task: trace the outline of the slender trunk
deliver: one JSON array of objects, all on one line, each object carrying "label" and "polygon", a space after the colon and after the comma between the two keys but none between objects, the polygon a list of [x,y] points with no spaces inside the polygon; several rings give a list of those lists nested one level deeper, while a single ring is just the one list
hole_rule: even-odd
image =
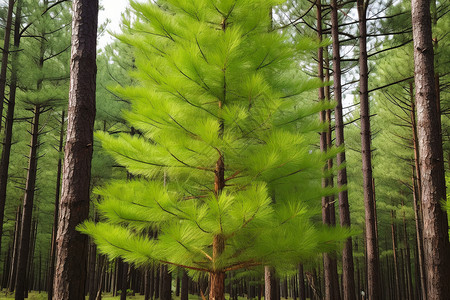
[{"label": "slender trunk", "polygon": [[62,188],[62,195],[60,204],[57,237],[57,259],[54,280],[54,291],[53,300],[64,300],[69,299],[80,300],[84,299],[86,276],[86,265],[87,237],[76,230],[76,226],[88,218],[89,205],[90,177],[91,162],[93,146],[93,128],[95,116],[96,59],[97,22],[98,18],[98,0],[73,0],[71,72],[68,115],[67,137],[64,162]]},{"label": "slender trunk", "polygon": [[[333,273],[333,263],[331,255],[325,252],[323,255],[324,275],[325,291],[325,299],[328,300],[334,299],[334,290],[335,292]],[[324,127],[320,135],[320,148],[322,152],[327,152],[327,132],[325,128],[326,120],[326,111],[321,111],[319,116],[320,120]],[[330,218],[331,220],[329,205],[329,196],[322,196],[322,222],[327,225],[331,224]],[[324,81],[324,51],[323,47],[319,47],[317,56],[318,62],[318,77],[322,83]],[[322,41],[322,5],[321,0],[316,0],[317,14],[317,30],[319,41]],[[323,86],[319,87],[318,95],[319,101],[322,102],[325,100],[325,90]],[[324,175],[322,179],[322,187],[325,188],[329,186],[329,178]],[[325,174],[328,168],[327,164],[323,169]]]},{"label": "slender trunk", "polygon": [[[4,41],[2,52],[2,61],[0,73],[0,117],[4,116],[3,115],[3,104],[4,104],[7,74],[10,42],[10,37],[12,29],[13,10],[14,6],[15,0],[9,0],[5,30]],[[1,133],[2,123],[0,120],[0,131]],[[3,214],[3,210],[0,206],[0,213]],[[0,237],[3,235],[0,229]]]},{"label": "slender trunk", "polygon": [[265,266],[265,300],[276,300],[277,296],[277,292],[276,290],[277,286],[275,276],[275,272],[273,268],[268,266]]},{"label": "slender trunk", "polygon": [[395,215],[393,210],[391,210],[391,235],[392,239],[393,259],[395,279],[395,285],[396,299],[401,299],[400,287],[399,280],[399,274],[397,252],[397,244],[396,227],[394,223],[395,221]]},{"label": "slender trunk", "polygon": [[[419,276],[420,280],[416,283],[422,288],[420,288],[422,299],[426,299],[427,291],[426,284],[424,260],[423,252],[423,240],[422,236],[423,230],[423,219],[421,207],[421,179],[419,163],[419,156],[420,158],[418,142],[417,130],[415,102],[412,82],[410,82],[409,87],[411,103],[411,124],[413,137],[414,155],[414,166],[412,172],[413,194],[413,200],[415,219],[417,247]],[[416,174],[414,177],[414,173]]]},{"label": "slender trunk", "polygon": [[127,292],[129,285],[129,277],[128,275],[129,271],[129,267],[128,263],[124,262],[125,261],[120,260],[120,264],[122,264],[121,289],[120,300],[126,300],[127,296]]},{"label": "slender trunk", "polygon": [[[11,75],[10,90],[8,102],[4,135],[3,140],[3,148],[0,163],[0,250],[1,248],[1,239],[3,235],[4,211],[6,200],[8,177],[12,139],[12,135],[14,119],[15,103],[17,84],[19,54],[20,40],[21,38],[20,33],[22,0],[16,0],[16,8],[14,28],[14,50],[11,61]],[[3,97],[0,101],[3,101]]]},{"label": "slender trunk", "polygon": [[[56,255],[56,240],[58,220],[59,210],[60,191],[61,185],[62,164],[62,160],[59,155],[57,166],[56,183],[55,196],[54,213],[53,220],[52,237],[51,244],[50,261],[48,275],[48,287],[47,285],[48,300],[51,300],[53,295],[53,280],[55,267]],[[59,144],[58,149],[58,153],[62,153],[64,141],[64,133],[65,115],[65,111],[63,110],[61,115],[60,128]]]},{"label": "slender trunk", "polygon": [[24,200],[23,205],[21,231],[21,236],[19,246],[20,247],[18,259],[18,274],[17,272],[15,299],[20,300],[24,299],[26,288],[28,259],[30,250],[30,239],[32,228],[32,218],[34,197],[35,189],[37,166],[38,134],[39,136],[39,120],[41,109],[39,105],[34,106],[34,115],[32,123],[30,152]]},{"label": "slender trunk", "polygon": [[[333,76],[334,98],[336,102],[335,113],[335,125],[336,147],[344,147],[344,126],[343,115],[342,96],[340,54],[340,44],[339,40],[338,7],[337,0],[332,0],[331,5],[331,13],[333,52]],[[346,158],[344,149],[337,155],[336,159],[337,165],[337,184],[340,189],[339,196],[339,207],[340,225],[343,227],[350,227],[350,212],[348,200],[348,191],[344,188],[347,184],[347,173],[345,165]],[[355,290],[354,269],[353,258],[352,239],[348,238],[344,244],[342,252],[342,270],[343,300],[356,300]]]},{"label": "slender trunk", "polygon": [[159,277],[160,271],[160,266],[156,267],[158,268],[155,268],[153,284],[154,294],[155,299],[159,299],[160,297],[159,289],[160,275]]},{"label": "slender trunk", "polygon": [[105,270],[105,266],[106,264],[105,262],[106,258],[104,255],[100,255],[99,258],[99,262],[97,266],[97,274],[101,275],[96,277],[98,277],[98,280],[96,280],[96,290],[97,288],[95,300],[101,300],[102,298],[102,294],[104,282],[105,281],[104,278],[107,278]]},{"label": "slender trunk", "polygon": [[[333,296],[332,294],[333,300],[341,300],[341,295],[340,291],[339,278],[337,268],[337,263],[336,254],[334,251],[330,253],[331,270],[332,288]],[[331,113],[331,109],[327,109],[325,112],[325,121],[327,125],[326,138],[326,148],[328,152],[333,147],[332,140],[332,128],[331,124],[332,120]],[[327,204],[329,220],[329,225],[335,227],[336,225],[335,195],[329,195],[328,198]],[[327,172],[329,173],[328,178],[328,187],[334,188],[333,163],[333,159],[331,158],[327,160]],[[325,71],[325,82],[330,82],[330,64],[328,52],[328,49],[326,49],[325,54],[326,54],[324,60],[326,68]],[[330,101],[331,98],[331,90],[330,86],[325,86],[325,98]]]},{"label": "slender trunk", "polygon": [[215,263],[220,256],[223,252],[225,247],[225,241],[222,235],[215,235],[213,243],[213,258],[214,270],[210,274],[209,279],[210,277],[210,289],[209,300],[223,300],[225,299],[224,295],[225,291],[225,272],[218,268],[216,269]]},{"label": "slender trunk", "polygon": [[363,172],[364,204],[365,202],[365,226],[367,257],[367,268],[368,300],[379,300],[380,285],[379,262],[377,246],[377,236],[374,191],[373,193],[371,150],[371,136],[369,107],[368,84],[368,68],[367,45],[367,9],[368,1],[359,0],[357,1],[359,20],[359,30],[360,36],[359,40],[360,54],[359,62],[360,82],[360,86],[359,91],[360,95],[361,125],[361,144]]},{"label": "slender trunk", "polygon": [[299,293],[299,300],[306,300],[306,292],[305,287],[303,265],[301,264],[299,264],[298,275],[298,279],[299,289],[298,287]]},{"label": "slender trunk", "polygon": [[427,299],[446,299],[450,293],[450,286],[447,281],[450,276],[450,244],[449,240],[447,216],[441,206],[441,202],[446,198],[442,140],[438,118],[437,105],[437,97],[435,87],[434,59],[433,50],[431,26],[430,0],[413,0],[411,4],[412,10],[413,39],[414,43],[414,56],[417,117],[417,131],[419,145],[422,195],[421,200],[424,227],[423,231],[424,253],[426,271]]},{"label": "slender trunk", "polygon": [[4,261],[2,270],[1,287],[0,286],[1,290],[2,290],[8,286],[8,277],[10,270],[12,259],[11,261],[12,253],[13,249],[11,247],[11,243],[10,241],[8,248],[8,249],[5,253],[5,255],[3,261]]},{"label": "slender trunk", "polygon": [[92,240],[90,243],[90,247],[89,251],[90,255],[89,264],[89,273],[88,271],[89,277],[89,285],[88,283],[89,289],[89,300],[95,300],[97,287],[95,283],[96,279],[101,274],[96,274],[97,253],[97,248],[94,242]]},{"label": "slender trunk", "polygon": [[[403,235],[406,254],[405,252],[406,258],[405,256],[406,264],[405,262],[406,270],[406,280],[407,284],[406,285],[407,290],[406,296],[407,294],[407,299],[413,299],[412,277],[411,266],[411,259],[409,241],[407,230],[407,222],[405,212],[403,209]],[[404,203],[402,199],[402,207],[404,207]]]},{"label": "slender trunk", "polygon": [[170,300],[172,297],[171,293],[172,281],[172,275],[168,270],[168,266],[166,265],[161,265],[160,270],[160,274],[161,278],[160,279],[160,299],[163,300]]},{"label": "slender trunk", "polygon": [[13,292],[15,287],[16,278],[17,270],[17,263],[19,247],[20,234],[21,220],[21,215],[22,217],[21,210],[22,212],[21,206],[18,206],[16,214],[15,228],[14,233],[14,238],[13,251],[12,255],[10,272],[9,277],[8,291]]},{"label": "slender trunk", "polygon": [[189,288],[188,284],[189,282],[187,274],[185,270],[182,270],[181,288],[180,293],[180,300],[188,300],[188,288]]},{"label": "slender trunk", "polygon": [[180,274],[177,274],[176,281],[175,296],[178,297],[180,296],[181,281]]}]

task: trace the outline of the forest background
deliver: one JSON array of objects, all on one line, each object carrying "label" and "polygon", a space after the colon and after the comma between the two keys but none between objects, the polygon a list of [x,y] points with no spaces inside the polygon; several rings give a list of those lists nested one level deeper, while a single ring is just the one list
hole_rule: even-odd
[{"label": "forest background", "polygon": [[[415,92],[411,13],[410,1],[350,1],[332,6],[326,2],[289,1],[273,9],[273,26],[291,36],[293,46],[301,44],[303,51],[299,73],[328,82],[321,91],[313,90],[306,92],[305,101],[316,102],[336,98],[335,74],[338,60],[342,74],[342,94],[345,98],[343,112],[349,209],[352,228],[361,233],[352,237],[351,260],[354,266],[353,291],[359,297],[362,291],[370,290],[371,278],[368,257],[376,256],[376,276],[382,299],[427,299],[426,292],[421,195],[420,159],[418,151],[418,131]],[[0,190],[4,212],[0,251],[1,288],[5,293],[14,292],[19,281],[26,296],[28,290],[45,290],[49,288],[54,264],[55,213],[58,203],[69,82],[70,32],[71,15],[69,1],[39,1],[18,0],[1,3],[1,37],[7,38],[9,9],[11,9],[10,40],[2,47],[5,69],[0,85],[4,84],[1,132],[3,138]],[[116,293],[125,289],[165,300],[172,286],[163,282],[173,282],[175,295],[180,293],[183,280],[191,293],[206,292],[206,279],[188,280],[180,269],[169,273],[166,267],[157,265],[147,268],[136,268],[120,260],[109,261],[97,251],[95,244],[90,242],[86,294],[97,295],[99,291]],[[133,84],[128,72],[133,68],[133,52],[128,46],[116,40],[98,51],[96,130],[113,134],[133,131],[121,113],[129,104],[114,91],[114,86]],[[323,254],[300,263],[297,274],[279,274],[275,282],[278,292],[277,297],[324,297],[330,300],[345,296],[343,254],[339,250],[330,256],[333,263],[324,265]],[[449,91],[449,3],[445,1],[431,1],[436,92],[438,101],[445,173],[450,171]],[[112,179],[127,178],[127,173],[95,141],[91,183],[93,189],[103,185]],[[265,274],[257,272],[235,273],[226,283],[230,297],[245,296],[252,298],[260,296]],[[369,191],[373,200],[374,253],[368,254],[367,183],[361,155],[368,152],[372,160],[369,168],[373,174]],[[337,197],[317,198],[317,222],[335,226],[343,212],[333,208],[339,201]],[[317,132],[317,149],[326,149],[336,142],[335,109],[329,109],[320,116],[331,134]],[[361,110],[361,62],[362,36],[367,47],[368,84],[366,92],[371,112]],[[331,44],[337,40],[332,37],[332,7],[337,7],[339,47],[341,54],[337,57]],[[362,149],[361,135],[364,121],[370,120],[369,149]],[[335,159],[329,161],[329,184],[337,186],[338,167]],[[133,10],[126,10],[122,16],[125,24],[132,24],[135,18]],[[331,218],[323,221],[320,214],[321,206],[331,210]],[[25,257],[25,269],[18,271],[19,256]],[[367,35],[361,35],[361,21],[367,25]],[[25,237],[29,241],[27,249],[18,246]],[[92,204],[90,216],[95,221],[96,211]],[[100,34],[105,24],[99,24]]]}]

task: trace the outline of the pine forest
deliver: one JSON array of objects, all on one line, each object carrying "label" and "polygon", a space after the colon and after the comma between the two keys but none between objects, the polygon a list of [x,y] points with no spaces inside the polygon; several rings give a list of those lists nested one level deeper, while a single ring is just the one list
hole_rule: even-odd
[{"label": "pine forest", "polygon": [[[63,300],[245,300],[450,300],[450,243],[449,239],[450,179],[450,1],[437,0],[131,0],[121,14],[119,30],[108,30],[111,20],[97,17],[113,0],[1,0],[0,11],[0,299]],[[110,34],[107,44],[99,41]]]}]

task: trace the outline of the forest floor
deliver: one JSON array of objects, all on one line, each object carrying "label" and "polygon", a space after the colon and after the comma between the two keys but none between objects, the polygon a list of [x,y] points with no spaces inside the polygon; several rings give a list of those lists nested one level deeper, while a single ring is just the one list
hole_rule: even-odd
[{"label": "forest floor", "polygon": [[[47,294],[46,292],[42,292],[40,293],[36,291],[33,291],[28,294],[28,300],[47,300]],[[0,294],[0,300],[7,300],[14,299],[14,293],[9,293],[5,296],[5,291],[1,291]],[[119,300],[121,295],[113,297],[111,294],[105,293],[103,294],[102,295],[102,300]],[[127,296],[127,300],[144,300],[144,296],[138,294],[134,296]],[[200,300],[201,298],[196,295],[189,295],[189,300]],[[179,300],[179,297],[172,296],[172,300]],[[85,298],[88,299],[88,296]],[[241,298],[238,299],[241,300]]]},{"label": "forest floor", "polygon": [[[39,293],[35,291],[28,293],[28,300],[47,300],[47,293],[43,292]],[[113,297],[111,294],[103,294],[102,296],[102,300],[119,300],[120,296]],[[14,299],[14,294],[9,293],[6,297],[4,292],[3,291],[0,295],[0,300],[6,300]],[[144,300],[144,296],[142,295],[137,295],[135,296],[127,296],[127,299],[134,300]],[[88,297],[85,298],[88,299]]]},{"label": "forest floor", "polygon": [[[47,300],[47,294],[46,292],[42,292],[40,293],[36,291],[33,291],[28,294],[28,300]],[[4,291],[0,291],[0,300],[9,300],[14,299],[14,294],[8,293],[6,296]],[[121,295],[113,297],[111,294],[105,293],[103,294],[102,295],[102,300],[119,300]],[[144,300],[144,296],[138,294],[134,296],[127,296],[127,300]],[[191,295],[190,293],[189,298],[189,300],[201,300],[201,298],[196,295]],[[172,296],[172,300],[179,300],[179,297]],[[241,297],[239,297],[238,300],[247,300],[247,298]],[[225,299],[229,299],[229,297],[225,297]],[[85,298],[88,299],[88,296]],[[292,300],[292,298],[288,299]]]}]

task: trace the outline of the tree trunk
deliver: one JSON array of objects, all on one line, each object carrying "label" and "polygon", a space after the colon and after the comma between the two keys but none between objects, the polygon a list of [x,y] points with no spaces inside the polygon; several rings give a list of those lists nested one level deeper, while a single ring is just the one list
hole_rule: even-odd
[{"label": "tree trunk", "polygon": [[[409,86],[411,103],[411,123],[413,136],[414,156],[414,166],[412,172],[413,194],[413,201],[415,218],[416,236],[418,263],[419,276],[420,280],[417,284],[420,288],[422,299],[426,299],[427,292],[425,275],[425,271],[423,251],[423,221],[422,223],[423,218],[422,213],[420,196],[421,198],[421,186],[419,160],[419,150],[417,134],[417,129],[415,107],[415,101],[413,93],[413,84],[410,82]],[[416,176],[413,176],[415,172]]]},{"label": "tree trunk", "polygon": [[[325,299],[328,300],[334,299],[334,292],[337,288],[334,285],[334,280],[333,263],[331,255],[324,252],[323,257],[324,272],[325,292]],[[331,225],[331,220],[329,205],[329,196],[322,196],[322,220],[324,224]],[[322,83],[324,81],[324,57],[323,53],[324,51],[323,47],[319,47],[317,56],[318,64],[318,77]],[[319,41],[322,41],[322,5],[321,0],[316,0],[317,14],[317,30]],[[323,130],[320,134],[320,148],[322,152],[327,152],[327,132],[324,126]],[[319,102],[323,102],[325,99],[325,90],[323,86],[320,86],[318,96]],[[326,119],[326,111],[320,111],[320,121],[325,127]],[[322,187],[325,188],[329,186],[329,178],[324,176],[322,179]],[[324,168],[324,173],[328,168],[327,164]]]},{"label": "tree trunk", "polygon": [[[338,8],[337,0],[332,0],[331,5],[332,40],[333,58],[333,76],[334,98],[336,102],[335,113],[335,127],[336,147],[344,147],[344,128],[342,98],[340,45],[339,39]],[[336,160],[337,164],[337,185],[340,190],[338,195],[339,199],[339,207],[340,225],[343,227],[350,227],[350,212],[348,200],[348,190],[343,188],[347,185],[347,173],[345,165],[346,158],[344,149],[337,154]],[[355,289],[354,269],[353,258],[352,240],[350,236],[344,243],[342,253],[342,274],[343,296],[343,300],[356,300]]]},{"label": "tree trunk", "polygon": [[[405,264],[406,270],[406,274],[405,278],[406,286],[405,294],[407,295],[406,299],[414,299],[413,286],[412,281],[411,260],[411,255],[410,250],[409,239],[407,229],[407,222],[405,212],[403,209],[403,235],[405,247],[405,258],[406,262]],[[404,202],[402,199],[402,208],[404,208]]]},{"label": "tree trunk", "polygon": [[168,270],[168,266],[166,265],[161,265],[160,268],[160,290],[159,294],[161,300],[170,300],[172,295],[171,296],[172,276],[171,274]]},{"label": "tree trunk", "polygon": [[[56,255],[56,240],[58,220],[59,210],[60,191],[61,183],[62,160],[59,155],[57,169],[56,181],[55,198],[53,222],[52,235],[51,247],[49,268],[48,275],[48,287],[47,285],[48,300],[51,300],[53,295],[53,280],[55,267]],[[63,110],[61,115],[60,128],[60,132],[58,149],[58,153],[62,153],[64,141],[64,133],[65,115],[65,111]]]},{"label": "tree trunk", "polygon": [[89,252],[90,256],[89,263],[89,270],[88,274],[89,278],[89,293],[88,291],[89,296],[88,300],[95,300],[97,288],[96,283],[95,285],[96,278],[97,278],[102,275],[100,274],[96,274],[97,253],[97,248],[94,242],[92,240],[90,243]]},{"label": "tree trunk", "polygon": [[371,152],[371,136],[369,106],[368,85],[368,68],[367,45],[367,11],[368,1],[361,0],[357,0],[357,4],[359,20],[359,49],[360,53],[359,62],[360,83],[359,92],[360,95],[361,139],[363,182],[365,210],[365,227],[367,258],[367,282],[368,286],[367,295],[370,300],[379,300],[380,285],[379,262],[377,246],[377,238],[374,191],[373,190]]},{"label": "tree trunk", "polygon": [[303,265],[301,264],[299,264],[298,275],[298,280],[299,288],[298,286],[299,296],[299,300],[306,300],[306,296],[305,283],[304,276]]},{"label": "tree trunk", "polygon": [[90,173],[93,144],[93,128],[95,116],[96,59],[97,22],[98,18],[98,0],[73,0],[72,42],[71,67],[67,136],[64,162],[62,188],[62,195],[60,204],[57,237],[57,259],[54,280],[54,291],[53,300],[84,300],[84,294],[86,278],[86,266],[87,236],[83,235],[76,230],[76,226],[88,218],[89,204],[89,195]]},{"label": "tree trunk", "polygon": [[122,264],[122,269],[121,288],[120,300],[126,300],[127,296],[127,292],[129,285],[129,277],[128,275],[129,271],[129,267],[128,263],[127,263],[122,260],[120,260],[120,264]]},{"label": "tree trunk", "polygon": [[41,109],[39,105],[34,106],[34,115],[32,123],[30,152],[27,175],[25,194],[23,204],[22,220],[20,232],[21,232],[21,236],[19,246],[18,266],[18,270],[16,282],[15,295],[15,300],[24,300],[26,289],[28,260],[30,249],[30,239],[32,228],[32,219],[33,207],[35,188],[37,168],[37,154],[38,146],[39,124],[39,120]]},{"label": "tree trunk", "polygon": [[[15,0],[9,0],[8,5],[7,17],[6,22],[4,38],[4,42],[2,52],[2,63],[0,73],[0,117],[4,116],[3,115],[3,107],[5,96],[6,82],[7,77],[8,61],[10,42],[10,37],[12,29],[13,10],[14,6]],[[4,214],[4,206],[2,210],[0,206],[0,214]],[[0,131],[1,133],[2,123],[0,120]],[[0,226],[0,238],[2,235],[2,231]],[[0,219],[3,220],[3,218]]]},{"label": "tree trunk", "polygon": [[182,270],[181,288],[180,293],[180,300],[188,300],[188,291],[189,285],[188,287],[189,280],[187,279],[189,279],[185,270]]},{"label": "tree trunk", "polygon": [[394,223],[395,219],[395,215],[393,210],[391,210],[391,234],[392,240],[393,258],[395,281],[395,292],[396,298],[394,299],[402,299],[401,297],[400,286],[399,281],[400,283],[399,274],[398,254],[397,252],[397,244],[396,227]]},{"label": "tree trunk", "polygon": [[446,299],[450,293],[450,286],[447,281],[450,276],[450,245],[449,241],[447,216],[440,204],[446,198],[442,140],[438,118],[434,71],[434,61],[431,26],[430,0],[412,0],[412,16],[414,51],[415,79],[416,95],[418,140],[419,144],[421,178],[422,184],[422,209],[424,226],[423,231],[424,253],[426,271],[427,299]]},{"label": "tree trunk", "polygon": [[[17,86],[18,67],[20,40],[21,38],[20,33],[22,2],[22,0],[16,0],[16,8],[14,30],[14,50],[11,61],[11,75],[10,90],[6,117],[5,130],[3,140],[3,146],[0,163],[0,251],[1,249],[1,239],[3,235],[4,211],[6,200],[9,167],[11,148],[15,106],[15,102]],[[2,97],[1,101],[3,101]]]},{"label": "tree trunk", "polygon": [[9,278],[8,289],[11,293],[12,292],[14,291],[17,273],[17,263],[19,247],[20,234],[21,220],[21,210],[22,212],[21,206],[18,206],[16,213],[16,217],[14,235],[14,240],[10,271]]},{"label": "tree trunk", "polygon": [[277,293],[276,288],[277,290],[277,285],[275,277],[275,273],[274,269],[268,266],[265,266],[265,300],[276,300],[277,298]]}]

